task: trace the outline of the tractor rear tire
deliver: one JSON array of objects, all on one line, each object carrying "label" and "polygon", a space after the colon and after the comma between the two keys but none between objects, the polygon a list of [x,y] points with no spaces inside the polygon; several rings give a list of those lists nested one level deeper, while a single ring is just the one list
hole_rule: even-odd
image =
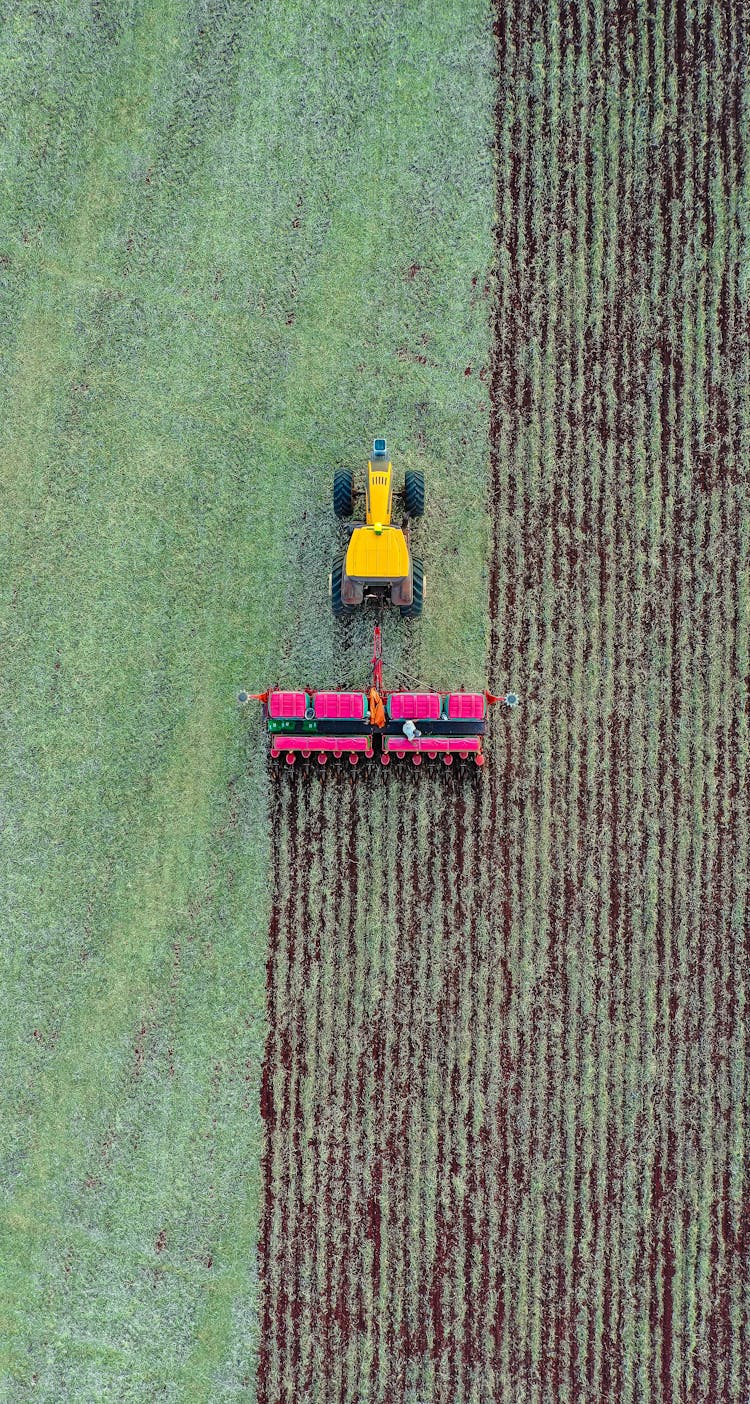
[{"label": "tractor rear tire", "polygon": [[336,517],[344,519],[352,516],[354,505],[354,484],[353,471],[346,469],[335,471],[333,488],[334,510]]},{"label": "tractor rear tire", "polygon": [[424,513],[425,497],[424,475],[421,470],[408,470],[405,475],[404,505],[406,513],[409,517],[416,518],[422,517]]},{"label": "tractor rear tire", "polygon": [[413,578],[413,597],[412,604],[408,606],[401,606],[400,612],[402,618],[418,618],[422,616],[425,587],[425,582],[423,561],[419,558],[413,556],[412,560]]},{"label": "tractor rear tire", "polygon": [[334,559],[331,575],[331,601],[332,611],[335,617],[346,617],[352,614],[352,608],[343,604],[341,596],[342,586],[342,578],[344,567],[344,557],[340,556]]}]

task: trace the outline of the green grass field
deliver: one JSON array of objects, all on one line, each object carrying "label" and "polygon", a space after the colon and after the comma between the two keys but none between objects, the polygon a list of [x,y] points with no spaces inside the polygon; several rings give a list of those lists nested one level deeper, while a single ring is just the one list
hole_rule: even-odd
[{"label": "green grass field", "polygon": [[[750,64],[748,15],[736,0],[545,0],[287,4],[0,0],[0,904],[2,914],[0,1404],[258,1400],[258,1404],[746,1404],[750,1396],[748,890]],[[424,467],[429,508],[416,532],[429,583],[423,621],[383,620],[386,676],[520,691],[521,708],[492,715],[485,768],[268,768],[259,715],[236,705],[240,687],[368,682],[372,618],[332,623],[326,578],[339,535],[330,508],[333,467],[364,467],[371,438],[385,432],[396,468]]]},{"label": "green grass field", "polygon": [[397,464],[424,464],[432,493],[423,535],[431,607],[419,632],[388,622],[386,645],[393,662],[479,683],[486,650],[486,483],[490,314],[488,272],[492,259],[492,28],[488,4],[347,5],[252,7],[240,2],[73,3],[0,7],[0,385],[2,822],[0,860],[4,964],[0,1397],[12,1401],[228,1400],[253,1396],[258,1340],[256,1245],[260,1212],[260,1079],[270,878],[265,759],[233,703],[238,686],[299,679],[319,683],[367,670],[368,626],[356,622],[335,647],[325,582],[335,537],[329,503],[332,466],[363,461],[374,433],[386,432]]}]

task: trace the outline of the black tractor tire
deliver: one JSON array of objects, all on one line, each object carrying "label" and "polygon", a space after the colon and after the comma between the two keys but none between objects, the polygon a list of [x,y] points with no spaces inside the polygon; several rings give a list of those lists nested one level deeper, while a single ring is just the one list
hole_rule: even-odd
[{"label": "black tractor tire", "polygon": [[334,510],[336,517],[344,519],[352,516],[354,505],[354,480],[353,471],[346,469],[335,471],[333,492]]},{"label": "black tractor tire", "polygon": [[424,569],[423,562],[420,558],[412,557],[413,581],[413,598],[411,606],[400,606],[400,613],[403,618],[420,618],[423,612],[424,590]]},{"label": "black tractor tire", "polygon": [[331,601],[332,611],[335,617],[347,617],[353,613],[352,608],[343,604],[341,596],[342,586],[342,577],[344,569],[344,556],[334,558],[331,575]]},{"label": "black tractor tire", "polygon": [[414,518],[422,517],[424,513],[425,497],[424,475],[421,470],[408,470],[405,475],[404,506],[407,516]]}]

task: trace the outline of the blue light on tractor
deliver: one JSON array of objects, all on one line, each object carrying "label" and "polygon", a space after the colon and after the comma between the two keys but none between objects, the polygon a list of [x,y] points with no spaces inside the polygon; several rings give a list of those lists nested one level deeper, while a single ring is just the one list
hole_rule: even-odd
[{"label": "blue light on tractor", "polygon": [[386,456],[386,438],[375,438],[373,445],[373,457],[376,459],[384,459]]}]

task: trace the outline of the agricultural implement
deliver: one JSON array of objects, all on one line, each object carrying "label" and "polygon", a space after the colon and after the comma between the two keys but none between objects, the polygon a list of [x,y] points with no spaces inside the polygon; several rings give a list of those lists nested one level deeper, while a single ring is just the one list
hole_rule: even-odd
[{"label": "agricultural implement", "polygon": [[456,761],[473,761],[478,767],[484,764],[483,742],[488,708],[497,703],[513,708],[519,700],[513,693],[498,697],[488,692],[410,690],[389,690],[384,686],[381,630],[378,624],[374,632],[372,684],[368,691],[318,691],[308,688],[290,692],[275,687],[261,694],[239,693],[239,702],[260,701],[269,741],[271,760],[284,760],[287,765],[315,758],[321,767],[331,760],[345,760],[352,765],[378,758],[384,767],[395,761],[410,760],[416,767],[426,759],[450,766]]},{"label": "agricultural implement", "polygon": [[[423,515],[425,498],[424,477],[421,470],[406,470],[403,490],[396,491],[385,438],[374,439],[372,458],[369,462],[364,493],[356,491],[353,471],[349,469],[338,469],[334,475],[333,502],[335,515],[342,520],[353,518],[356,502],[364,496],[364,521],[355,520],[351,528],[346,554],[335,557],[329,579],[329,591],[333,613],[338,617],[352,614],[356,608],[370,602],[394,604],[405,619],[421,617],[426,585],[423,562],[411,552],[411,523]],[[394,520],[394,500],[400,500],[403,512],[400,524]]]},{"label": "agricultural implement", "polygon": [[[445,692],[425,689],[389,690],[384,686],[381,629],[375,625],[371,686],[366,690],[315,690],[308,687],[292,691],[274,687],[260,694],[239,693],[242,705],[254,700],[261,702],[272,761],[283,760],[289,765],[315,758],[322,767],[331,759],[356,765],[362,760],[379,759],[382,765],[410,759],[418,767],[425,759],[451,766],[456,760],[484,765],[483,741],[488,708],[497,702],[513,708],[519,700],[513,692],[498,697],[488,692]],[[421,615],[424,596],[424,572],[421,560],[411,554],[411,522],[424,512],[424,481],[422,471],[406,471],[403,491],[394,489],[392,464],[388,461],[386,439],[375,439],[364,492],[365,520],[352,526],[347,553],[334,561],[329,587],[334,616],[348,615],[359,605],[393,603],[407,619]],[[341,519],[352,518],[357,495],[352,471],[339,469],[334,476],[334,512]],[[403,514],[401,526],[393,521],[394,499],[402,500]]]}]

